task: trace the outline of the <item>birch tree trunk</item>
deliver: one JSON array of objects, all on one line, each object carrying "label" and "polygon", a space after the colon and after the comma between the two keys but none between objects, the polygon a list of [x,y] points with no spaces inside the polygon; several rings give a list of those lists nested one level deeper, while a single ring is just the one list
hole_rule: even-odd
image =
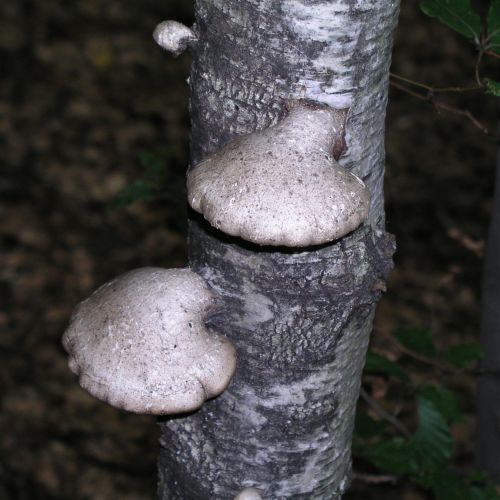
[{"label": "birch tree trunk", "polygon": [[192,415],[167,419],[162,422],[159,493],[162,499],[231,499],[246,486],[259,489],[264,499],[338,499],[349,485],[351,440],[361,375],[376,303],[391,265],[394,242],[384,231],[383,186],[384,160],[384,125],[393,29],[397,21],[399,1],[383,0],[195,0],[197,41],[191,75],[192,165],[233,138],[273,124],[282,116],[285,99],[307,98],[339,108],[350,108],[346,134],[347,152],[339,162],[363,179],[371,190],[372,202],[368,223],[339,241],[318,247],[295,250],[261,248],[221,234],[192,214],[189,237],[190,264],[222,298],[223,308],[213,314],[208,324],[231,339],[238,351],[237,372],[227,391]]}]

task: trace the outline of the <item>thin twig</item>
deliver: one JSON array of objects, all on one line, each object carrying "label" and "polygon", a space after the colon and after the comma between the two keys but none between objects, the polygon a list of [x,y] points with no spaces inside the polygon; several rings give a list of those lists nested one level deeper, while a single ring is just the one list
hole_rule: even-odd
[{"label": "thin twig", "polygon": [[483,56],[484,52],[483,50],[479,50],[475,66],[475,78],[478,85],[481,86],[483,85],[480,75],[480,66]]},{"label": "thin twig", "polygon": [[500,54],[498,54],[492,51],[485,51],[484,54],[489,56],[493,56],[492,57],[500,59]]},{"label": "thin twig", "polygon": [[436,110],[441,110],[465,117],[476,127],[484,133],[490,135],[487,127],[477,120],[472,114],[469,110],[464,110],[456,108],[440,101],[436,101],[431,93],[423,95],[393,81],[389,83],[394,87],[407,93],[418,99],[428,102],[433,105]]},{"label": "thin twig", "polygon": [[466,373],[467,371],[463,369],[453,367],[442,363],[434,359],[421,354],[407,348],[398,341],[394,336],[389,333],[382,330],[378,330],[379,333],[386,338],[402,353],[407,355],[412,358],[425,364],[430,365],[434,367],[443,373],[447,373],[455,375]]},{"label": "thin twig", "polygon": [[387,483],[396,484],[399,477],[392,475],[386,475],[368,474],[364,473],[354,472],[353,475],[353,480],[360,481],[369,484],[382,484]]},{"label": "thin twig", "polygon": [[411,434],[404,424],[393,415],[388,412],[374,399],[362,388],[361,389],[360,394],[363,400],[382,418],[390,423],[403,434],[406,438],[410,438]]},{"label": "thin twig", "polygon": [[472,369],[462,368],[457,368],[421,354],[405,347],[393,336],[389,333],[382,330],[378,330],[376,331],[386,338],[402,353],[414,359],[423,363],[434,367],[439,371],[446,374],[455,375],[462,375],[464,374],[476,376],[491,375],[496,376],[500,376],[500,370],[477,368]]},{"label": "thin twig", "polygon": [[483,86],[463,87],[458,86],[444,87],[433,87],[424,83],[415,81],[410,79],[394,73],[390,73],[391,77],[417,87],[422,88],[426,90],[431,93],[454,92],[460,93],[465,92],[475,91],[482,90]]}]

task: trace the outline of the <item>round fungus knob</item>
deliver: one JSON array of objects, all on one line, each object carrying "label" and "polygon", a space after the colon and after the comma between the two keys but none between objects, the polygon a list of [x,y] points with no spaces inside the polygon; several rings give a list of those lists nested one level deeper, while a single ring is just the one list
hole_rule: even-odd
[{"label": "round fungus knob", "polygon": [[196,42],[197,38],[194,32],[188,27],[174,20],[168,20],[160,23],[155,29],[153,33],[153,38],[159,46],[176,56],[182,53],[190,46]]},{"label": "round fungus knob", "polygon": [[246,488],[240,492],[234,499],[235,500],[262,500],[262,497],[257,489],[253,488]]},{"label": "round fungus knob", "polygon": [[226,233],[262,245],[301,247],[321,244],[340,238],[357,228],[367,218],[371,196],[364,183],[356,176],[339,165],[333,157],[346,113],[324,106],[312,106],[300,103],[293,106],[288,115],[277,125],[237,138],[193,168],[188,175],[188,199],[192,208],[200,213],[216,228]]},{"label": "round fungus knob", "polygon": [[203,279],[188,269],[141,268],[124,274],[102,286],[76,308],[63,338],[63,345],[69,356],[69,367],[79,378],[80,385],[94,396],[114,406],[137,413],[168,414],[187,412],[199,408],[206,400],[224,392],[235,370],[236,358],[234,346],[225,338],[208,331],[203,322],[204,317],[214,304],[214,296]]}]

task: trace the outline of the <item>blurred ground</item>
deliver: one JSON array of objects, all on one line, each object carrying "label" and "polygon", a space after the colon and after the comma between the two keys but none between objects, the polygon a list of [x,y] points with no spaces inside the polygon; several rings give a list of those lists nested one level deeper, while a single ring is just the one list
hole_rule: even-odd
[{"label": "blurred ground", "polygon": [[[126,500],[155,498],[157,431],[154,418],[133,416],[101,404],[80,390],[69,370],[59,341],[74,305],[100,284],[129,269],[143,265],[176,266],[185,264],[185,237],[179,227],[183,214],[163,204],[137,203],[121,210],[109,210],[114,196],[142,174],[137,158],[142,151],[162,151],[172,177],[182,176],[189,129],[186,84],[190,56],[173,60],[152,43],[151,34],[156,23],[170,17],[190,23],[191,7],[180,2],[112,0],[19,0],[0,4],[0,398],[0,500],[53,499]],[[474,339],[478,328],[478,293],[482,258],[462,244],[465,236],[477,242],[485,238],[491,201],[494,163],[494,142],[461,118],[433,113],[431,106],[392,89],[387,128],[387,223],[398,240],[397,267],[378,312],[377,331],[385,331],[399,325],[431,327],[440,343],[451,344]],[[393,72],[436,85],[471,83],[475,55],[467,43],[419,13],[414,4],[405,0],[396,42]],[[350,498],[426,498],[407,485],[368,488],[355,482]],[[467,96],[467,104],[485,123],[495,124],[491,101]],[[460,391],[462,407],[472,415],[474,383],[466,378],[450,382]],[[471,464],[471,426],[460,429],[457,454],[461,463]]]}]

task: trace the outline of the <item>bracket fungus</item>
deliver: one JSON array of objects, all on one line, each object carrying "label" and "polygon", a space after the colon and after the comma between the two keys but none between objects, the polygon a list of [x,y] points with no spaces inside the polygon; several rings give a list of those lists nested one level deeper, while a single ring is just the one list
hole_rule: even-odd
[{"label": "bracket fungus", "polygon": [[222,393],[228,385],[235,370],[236,358],[234,346],[226,338],[208,331],[203,322],[204,316],[213,307],[215,297],[201,277],[188,269],[141,268],[126,273],[100,287],[87,299],[78,305],[73,314],[70,324],[63,337],[63,345],[69,356],[69,367],[79,378],[80,385],[94,396],[114,406],[137,413],[166,414],[182,413],[197,409],[208,399]]},{"label": "bracket fungus", "polygon": [[214,227],[230,235],[239,237],[261,245],[300,247],[323,244],[340,238],[357,228],[367,218],[371,195],[363,182],[336,162],[335,153],[343,138],[345,110],[336,110],[327,106],[313,105],[299,101],[291,107],[289,114],[279,123],[266,129],[237,138],[193,168],[188,175],[188,200],[192,208],[203,215]]},{"label": "bracket fungus", "polygon": [[246,488],[240,492],[235,498],[234,496],[234,500],[262,500],[262,497],[257,489],[253,488]]},{"label": "bracket fungus", "polygon": [[174,20],[167,20],[158,24],[153,33],[153,37],[158,45],[175,56],[178,56],[197,41],[197,37],[192,29]]}]

